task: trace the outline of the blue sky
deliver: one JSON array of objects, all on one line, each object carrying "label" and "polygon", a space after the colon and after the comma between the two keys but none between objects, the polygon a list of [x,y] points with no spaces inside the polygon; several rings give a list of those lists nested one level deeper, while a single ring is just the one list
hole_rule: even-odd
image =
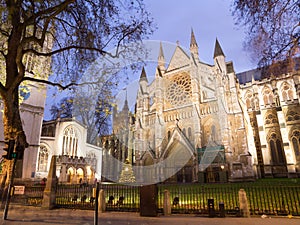
[{"label": "blue sky", "polygon": [[158,28],[154,33],[151,39],[176,43],[176,41],[179,41],[180,45],[184,47],[189,48],[191,28],[194,30],[199,49],[200,60],[206,63],[213,64],[213,55],[215,40],[217,37],[225,54],[227,61],[233,61],[236,72],[243,72],[243,71],[255,68],[249,57],[243,49],[244,30],[234,24],[234,20],[231,14],[230,7],[232,0],[187,0],[183,1],[165,0],[145,0],[145,3],[148,10],[152,15]]},{"label": "blue sky", "polygon": [[[244,30],[238,27],[234,24],[234,20],[231,14],[230,7],[232,0],[187,0],[183,1],[165,0],[145,0],[146,7],[151,14],[157,27],[154,33],[149,40],[156,40],[176,45],[177,40],[181,46],[188,50],[190,42],[191,29],[193,29],[198,44],[200,60],[205,63],[213,64],[213,56],[215,41],[217,37],[224,52],[227,61],[233,61],[235,72],[238,73],[255,68],[243,48]],[[46,104],[45,119],[51,119],[49,112],[50,107],[54,102],[58,102],[63,93],[59,94],[53,98],[51,92],[48,92],[48,96]],[[146,68],[146,73],[149,78],[154,75],[154,68]],[[120,92],[121,99],[125,98],[125,92]],[[170,57],[171,52],[164,52],[169,54]],[[140,78],[138,74],[135,79]],[[121,90],[125,87],[118,87]],[[132,93],[137,94],[134,90]],[[165,60],[169,60],[167,56]],[[127,98],[130,98],[129,93]],[[132,98],[135,99],[135,94]]]}]

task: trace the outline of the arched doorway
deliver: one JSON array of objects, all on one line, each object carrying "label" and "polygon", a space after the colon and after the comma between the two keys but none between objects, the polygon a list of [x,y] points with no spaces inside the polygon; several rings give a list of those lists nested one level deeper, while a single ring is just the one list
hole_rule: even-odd
[{"label": "arched doorway", "polygon": [[84,170],[82,168],[78,168],[76,172],[77,177],[76,175],[76,177],[77,183],[81,183],[80,184],[87,181],[84,180]]},{"label": "arched doorway", "polygon": [[68,183],[72,183],[73,180],[75,175],[75,168],[71,167],[69,169],[68,167],[67,174],[67,181]]},{"label": "arched doorway", "polygon": [[179,141],[178,139],[174,139],[172,143],[166,151],[164,155],[163,156],[163,160],[164,164],[163,173],[165,176],[166,182],[175,183],[189,183],[193,181],[193,166],[194,158],[192,154],[188,149],[188,146],[184,145],[183,142]]}]

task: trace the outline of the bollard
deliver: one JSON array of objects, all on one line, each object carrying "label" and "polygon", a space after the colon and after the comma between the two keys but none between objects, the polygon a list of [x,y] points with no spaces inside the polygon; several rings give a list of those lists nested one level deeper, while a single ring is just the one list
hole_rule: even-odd
[{"label": "bollard", "polygon": [[155,184],[150,184],[152,185],[142,186],[140,188],[140,216],[151,217],[156,217],[157,215],[157,200],[158,192],[157,185]]},{"label": "bollard", "polygon": [[221,218],[225,217],[225,209],[224,204],[225,203],[221,202],[219,204],[220,217],[223,217]]},{"label": "bollard", "polygon": [[99,199],[98,206],[99,213],[104,213],[106,209],[105,194],[105,193],[103,189],[100,189],[99,195]]},{"label": "bollard", "polygon": [[165,216],[167,216],[171,215],[171,205],[170,198],[170,194],[169,190],[164,190],[164,198],[163,211]]},{"label": "bollard", "polygon": [[208,199],[208,209],[209,217],[215,217],[214,201],[214,199]]},{"label": "bollard", "polygon": [[239,207],[241,211],[241,216],[246,217],[250,217],[250,212],[248,204],[248,202],[245,190],[244,189],[240,189],[239,192]]}]

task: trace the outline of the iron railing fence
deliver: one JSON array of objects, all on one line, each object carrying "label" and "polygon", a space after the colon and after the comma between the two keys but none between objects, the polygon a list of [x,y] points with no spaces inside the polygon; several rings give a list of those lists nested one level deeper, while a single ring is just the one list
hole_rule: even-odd
[{"label": "iron railing fence", "polygon": [[[24,194],[12,194],[10,201],[15,204],[27,205],[34,206],[41,206],[42,204],[43,195],[45,187],[44,185],[31,185],[27,186],[23,185],[25,186],[24,190]],[[1,199],[2,205],[3,205],[6,199],[6,195],[3,195],[3,191],[5,190],[1,190]],[[12,192],[14,192],[14,189],[12,189]]]},{"label": "iron railing fence", "polygon": [[103,189],[105,194],[106,200],[106,210],[109,211],[135,211],[135,212],[139,211],[140,207],[140,187],[138,186],[121,185],[117,184],[101,184],[99,189]]},{"label": "iron railing fence", "polygon": [[[109,211],[139,211],[139,187],[135,186],[131,186],[114,184],[101,184],[99,189],[103,189],[105,194],[106,210]],[[56,207],[61,208],[69,208],[90,209],[94,209],[95,197],[95,185],[77,185],[58,185],[56,193]]]},{"label": "iron railing fence", "polygon": [[190,184],[159,185],[158,208],[163,209],[163,198],[164,190],[169,190],[171,199],[172,213],[193,213],[208,215],[208,199],[213,199],[214,203],[214,208],[218,214],[220,207],[219,209],[220,202],[224,207],[226,214],[237,214],[239,210],[239,196],[238,194],[240,189],[244,189],[246,191],[249,208],[251,215],[258,215],[264,214],[273,215],[289,215],[287,214],[298,216],[300,215],[300,185],[291,185],[287,186],[282,184],[276,185],[266,185],[266,184],[257,186],[253,183],[242,183],[238,184],[216,184],[212,185],[194,184]]},{"label": "iron railing fence", "polygon": [[[219,203],[223,203],[225,211],[229,216],[231,214],[236,215],[239,211],[239,201],[238,193],[241,188],[246,191],[250,212],[253,215],[267,214],[272,215],[288,215],[300,216],[300,186],[298,181],[294,184],[288,183],[255,183],[221,184],[158,184],[158,200],[157,204],[159,212],[163,212],[163,200],[164,190],[170,191],[172,213],[183,213],[204,215],[208,215],[208,199],[213,199],[215,208],[217,215],[219,211]],[[140,187],[116,184],[100,184],[100,189],[104,189],[106,206],[107,211],[140,211]],[[63,208],[94,209],[95,205],[95,185],[77,185],[58,184],[56,191],[56,207]],[[23,195],[13,195],[11,199],[13,203],[26,205],[41,206],[45,186],[41,185],[33,185],[31,186],[25,186],[25,190]]]},{"label": "iron railing fence", "polygon": [[164,190],[168,190],[170,193],[171,205],[171,212],[174,213],[195,214],[204,215],[208,215],[208,199],[213,199],[214,205],[214,209],[218,214],[219,208],[219,203],[224,203],[225,209],[228,214],[236,214],[237,206],[239,205],[238,194],[239,188],[235,186],[229,187],[215,186],[192,184],[176,184],[172,185],[168,184],[166,185],[159,185],[158,208],[162,211],[163,207]]},{"label": "iron railing fence", "polygon": [[56,194],[56,207],[59,208],[63,208],[82,209],[94,209],[95,196],[93,193],[94,185],[82,184],[59,184],[57,185]]}]

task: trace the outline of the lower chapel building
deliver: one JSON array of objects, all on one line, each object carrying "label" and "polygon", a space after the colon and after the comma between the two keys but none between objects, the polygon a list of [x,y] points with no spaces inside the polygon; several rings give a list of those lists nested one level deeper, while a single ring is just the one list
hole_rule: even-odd
[{"label": "lower chapel building", "polygon": [[[26,95],[20,107],[23,128],[26,135],[29,146],[25,151],[23,160],[17,160],[15,178],[26,180],[40,180],[47,178],[52,158],[56,158],[56,175],[59,182],[66,183],[94,183],[95,179],[101,179],[102,157],[102,149],[98,144],[94,145],[87,143],[87,127],[78,122],[73,118],[60,118],[50,121],[43,121],[46,92],[46,86],[31,82],[27,84],[27,90]],[[0,154],[2,154],[4,145],[2,114],[0,117]],[[2,167],[3,157],[0,161],[0,178],[1,184],[4,180],[5,168]],[[3,107],[0,99],[0,108]]]},{"label": "lower chapel building", "polygon": [[157,67],[154,80],[149,82],[144,68],[141,73],[134,112],[130,112],[126,99],[121,111],[114,110],[113,119],[113,135],[102,138],[104,150],[102,173],[103,179],[124,182],[152,183],[165,181],[170,182],[219,182],[248,180],[267,177],[300,177],[300,77],[299,64],[289,69],[275,68],[272,74],[267,76],[260,70],[254,70],[236,74],[232,62],[228,62],[217,39],[214,51],[214,65],[208,65],[199,59],[197,42],[192,30],[190,44],[190,53],[186,53],[179,45],[175,49],[173,56],[167,66],[165,61],[162,42],[159,50]]}]

